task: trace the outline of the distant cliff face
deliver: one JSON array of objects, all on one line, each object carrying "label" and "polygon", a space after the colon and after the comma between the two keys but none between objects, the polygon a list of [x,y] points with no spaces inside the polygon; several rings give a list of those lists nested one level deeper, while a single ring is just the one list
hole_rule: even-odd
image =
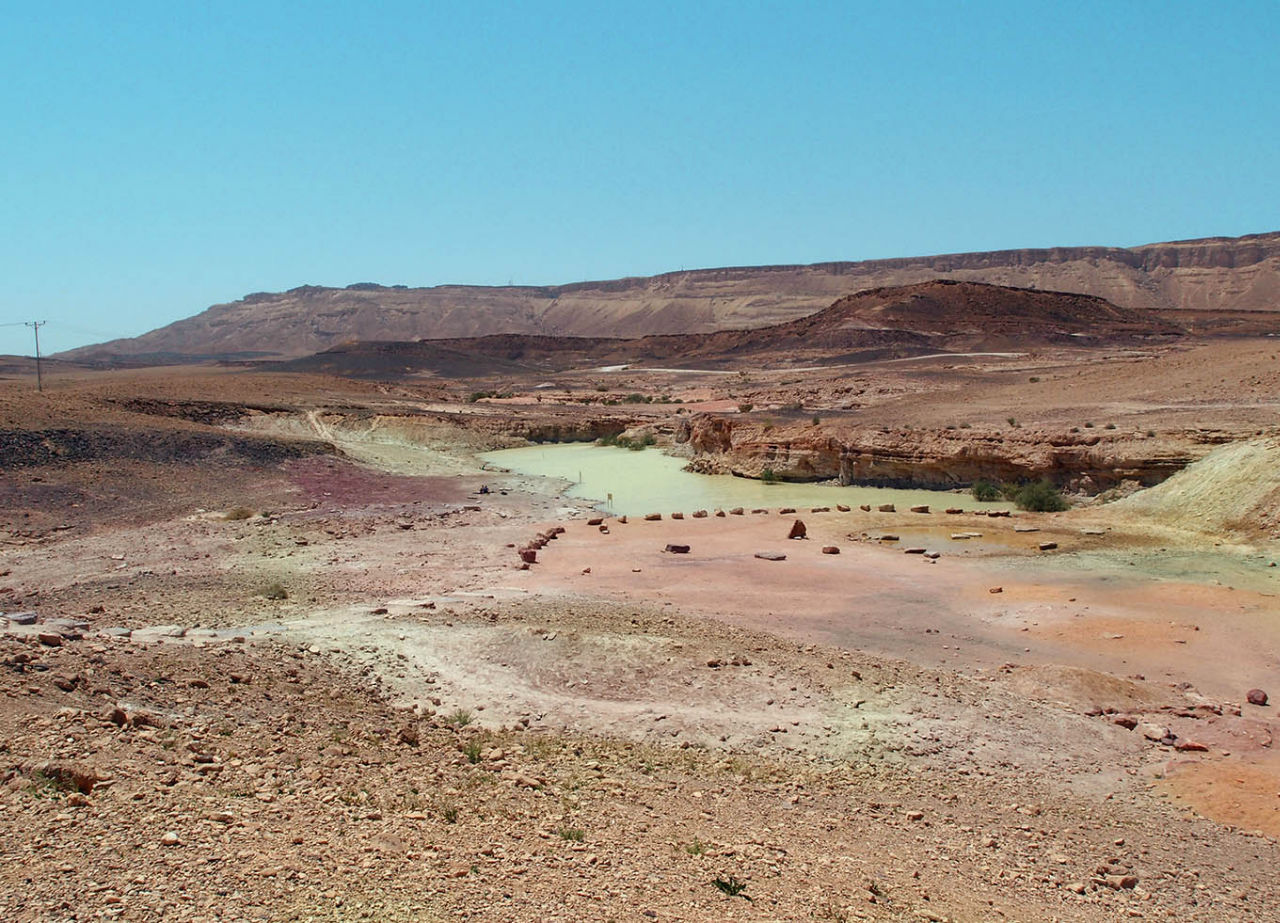
[{"label": "distant cliff face", "polygon": [[1213,311],[1280,310],[1280,236],[1279,232],[1239,238],[1217,238],[1124,248],[1089,247],[1018,250],[858,262],[698,270],[647,277],[549,287],[386,287],[364,283],[341,289],[306,286],[278,294],[258,293],[135,338],[73,350],[63,356],[76,359],[142,356],[302,356],[351,340],[416,340],[512,333],[564,336],[642,336],[650,334],[699,333],[776,324],[812,314],[845,295],[872,288],[911,284],[939,278],[1095,295],[1126,308]]}]

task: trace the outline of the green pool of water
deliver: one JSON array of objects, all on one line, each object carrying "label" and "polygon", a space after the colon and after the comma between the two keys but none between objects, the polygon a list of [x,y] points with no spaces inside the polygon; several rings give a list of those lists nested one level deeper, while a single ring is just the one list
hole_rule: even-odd
[{"label": "green pool of water", "polygon": [[968,495],[942,491],[910,490],[804,483],[766,484],[760,481],[723,475],[703,475],[682,470],[687,460],[669,456],[654,448],[642,451],[596,446],[587,442],[534,446],[490,452],[480,456],[490,467],[503,468],[522,474],[564,479],[571,483],[566,495],[596,501],[599,509],[619,515],[637,515],[683,511],[786,506],[803,507],[895,503],[901,510],[915,504],[929,504],[939,509],[954,505],[970,509],[1008,509],[1008,502],[980,503]]}]

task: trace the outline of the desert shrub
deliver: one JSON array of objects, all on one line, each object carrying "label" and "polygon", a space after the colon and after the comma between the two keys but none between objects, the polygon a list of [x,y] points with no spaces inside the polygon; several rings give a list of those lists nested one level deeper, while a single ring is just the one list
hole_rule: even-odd
[{"label": "desert shrub", "polygon": [[811,420],[811,425],[816,426],[820,424],[821,420],[820,416],[814,415]]},{"label": "desert shrub", "polygon": [[558,834],[561,839],[572,842],[582,842],[585,838],[585,831],[581,829],[575,828],[562,827],[558,829]]},{"label": "desert shrub", "polygon": [[1028,379],[1030,383],[1038,383],[1041,379],[1037,376],[1032,376]]},{"label": "desert shrub", "polygon": [[1020,425],[1015,417],[1009,416],[1007,420],[1008,425],[1012,427],[1016,428]]},{"label": "desert shrub", "polygon": [[765,483],[769,484],[776,483],[779,479],[775,472],[772,468],[766,467],[761,471],[761,480]]},{"label": "desert shrub", "polygon": [[1108,422],[1104,428],[1108,430],[1116,430],[1116,424]]},{"label": "desert shrub", "polygon": [[447,719],[456,726],[460,728],[469,725],[473,720],[474,716],[469,710],[459,708]]},{"label": "desert shrub", "polygon": [[629,393],[623,399],[624,403],[635,404],[652,402],[652,398],[638,393]]},{"label": "desert shrub", "polygon": [[964,429],[971,429],[971,424],[967,422],[962,422],[964,423],[959,424],[959,428]]},{"label": "desert shrub", "polygon": [[981,479],[972,484],[971,493],[975,500],[983,502],[989,502],[997,500],[1001,498],[1002,494],[1001,488],[991,480]]},{"label": "desert shrub", "polygon": [[479,738],[472,737],[465,742],[461,749],[467,758],[469,763],[476,764],[480,762],[482,748],[482,744]]},{"label": "desert shrub", "polygon": [[273,600],[284,600],[288,598],[289,594],[283,585],[279,581],[270,583],[263,591],[262,594],[266,599]]},{"label": "desert shrub", "polygon": [[754,404],[747,402],[737,404],[737,408],[740,413],[747,413],[754,409]]},{"label": "desert shrub", "polygon": [[236,507],[226,512],[223,518],[227,521],[235,521],[246,520],[250,518],[254,515],[254,511],[246,507]]},{"label": "desert shrub", "polygon": [[1058,489],[1046,479],[1036,482],[1032,482],[1019,486],[1012,496],[1013,501],[1018,508],[1029,511],[1042,512],[1059,512],[1069,508],[1069,504]]},{"label": "desert shrub", "polygon": [[1088,422],[1088,421],[1084,423],[1084,427],[1087,428],[1094,428],[1094,423],[1092,422]]},{"label": "desert shrub", "polygon": [[490,391],[475,391],[470,394],[467,399],[467,403],[474,403],[480,400],[495,396]]}]

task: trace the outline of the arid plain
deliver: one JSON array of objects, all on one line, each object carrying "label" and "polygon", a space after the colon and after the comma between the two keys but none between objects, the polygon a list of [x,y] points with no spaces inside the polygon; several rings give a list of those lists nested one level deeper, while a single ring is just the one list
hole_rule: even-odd
[{"label": "arid plain", "polygon": [[[17,360],[0,383],[0,610],[14,616],[0,640],[0,769],[4,780],[0,912],[6,919],[747,920],[1280,920],[1280,760],[1272,750],[1280,682],[1280,343],[1264,310],[1209,336],[1097,300],[1069,302],[1092,336],[1054,314],[1053,297],[1023,289],[966,290],[967,332],[928,328],[910,314],[925,299],[934,318],[958,289],[925,285],[764,330],[671,343],[462,342],[342,347],[311,360],[118,368],[51,363],[42,394]],[[480,453],[528,444],[617,440],[684,457],[703,476],[829,482],[830,503],[607,513],[559,480],[505,470]],[[990,514],[966,489],[978,479],[1054,482],[1074,503],[1066,512]],[[860,483],[939,490],[926,512],[847,499]]]}]

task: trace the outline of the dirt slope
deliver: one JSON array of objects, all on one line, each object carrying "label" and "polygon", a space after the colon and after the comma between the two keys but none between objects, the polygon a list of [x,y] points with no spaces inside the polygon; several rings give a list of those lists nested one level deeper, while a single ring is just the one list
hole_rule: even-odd
[{"label": "dirt slope", "polygon": [[808,315],[853,292],[942,278],[1091,294],[1128,308],[1228,311],[1273,310],[1280,302],[1280,232],[1236,238],[1217,238],[1148,245],[1134,248],[1084,247],[1002,251],[873,261],[697,270],[646,277],[548,287],[521,286],[489,287],[452,285],[429,288],[359,284],[340,289],[306,285],[283,293],[256,293],[141,336],[70,351],[66,358],[281,355],[302,356],[351,340],[399,340],[470,337],[501,333],[635,337],[651,334],[704,332],[765,326]]}]

